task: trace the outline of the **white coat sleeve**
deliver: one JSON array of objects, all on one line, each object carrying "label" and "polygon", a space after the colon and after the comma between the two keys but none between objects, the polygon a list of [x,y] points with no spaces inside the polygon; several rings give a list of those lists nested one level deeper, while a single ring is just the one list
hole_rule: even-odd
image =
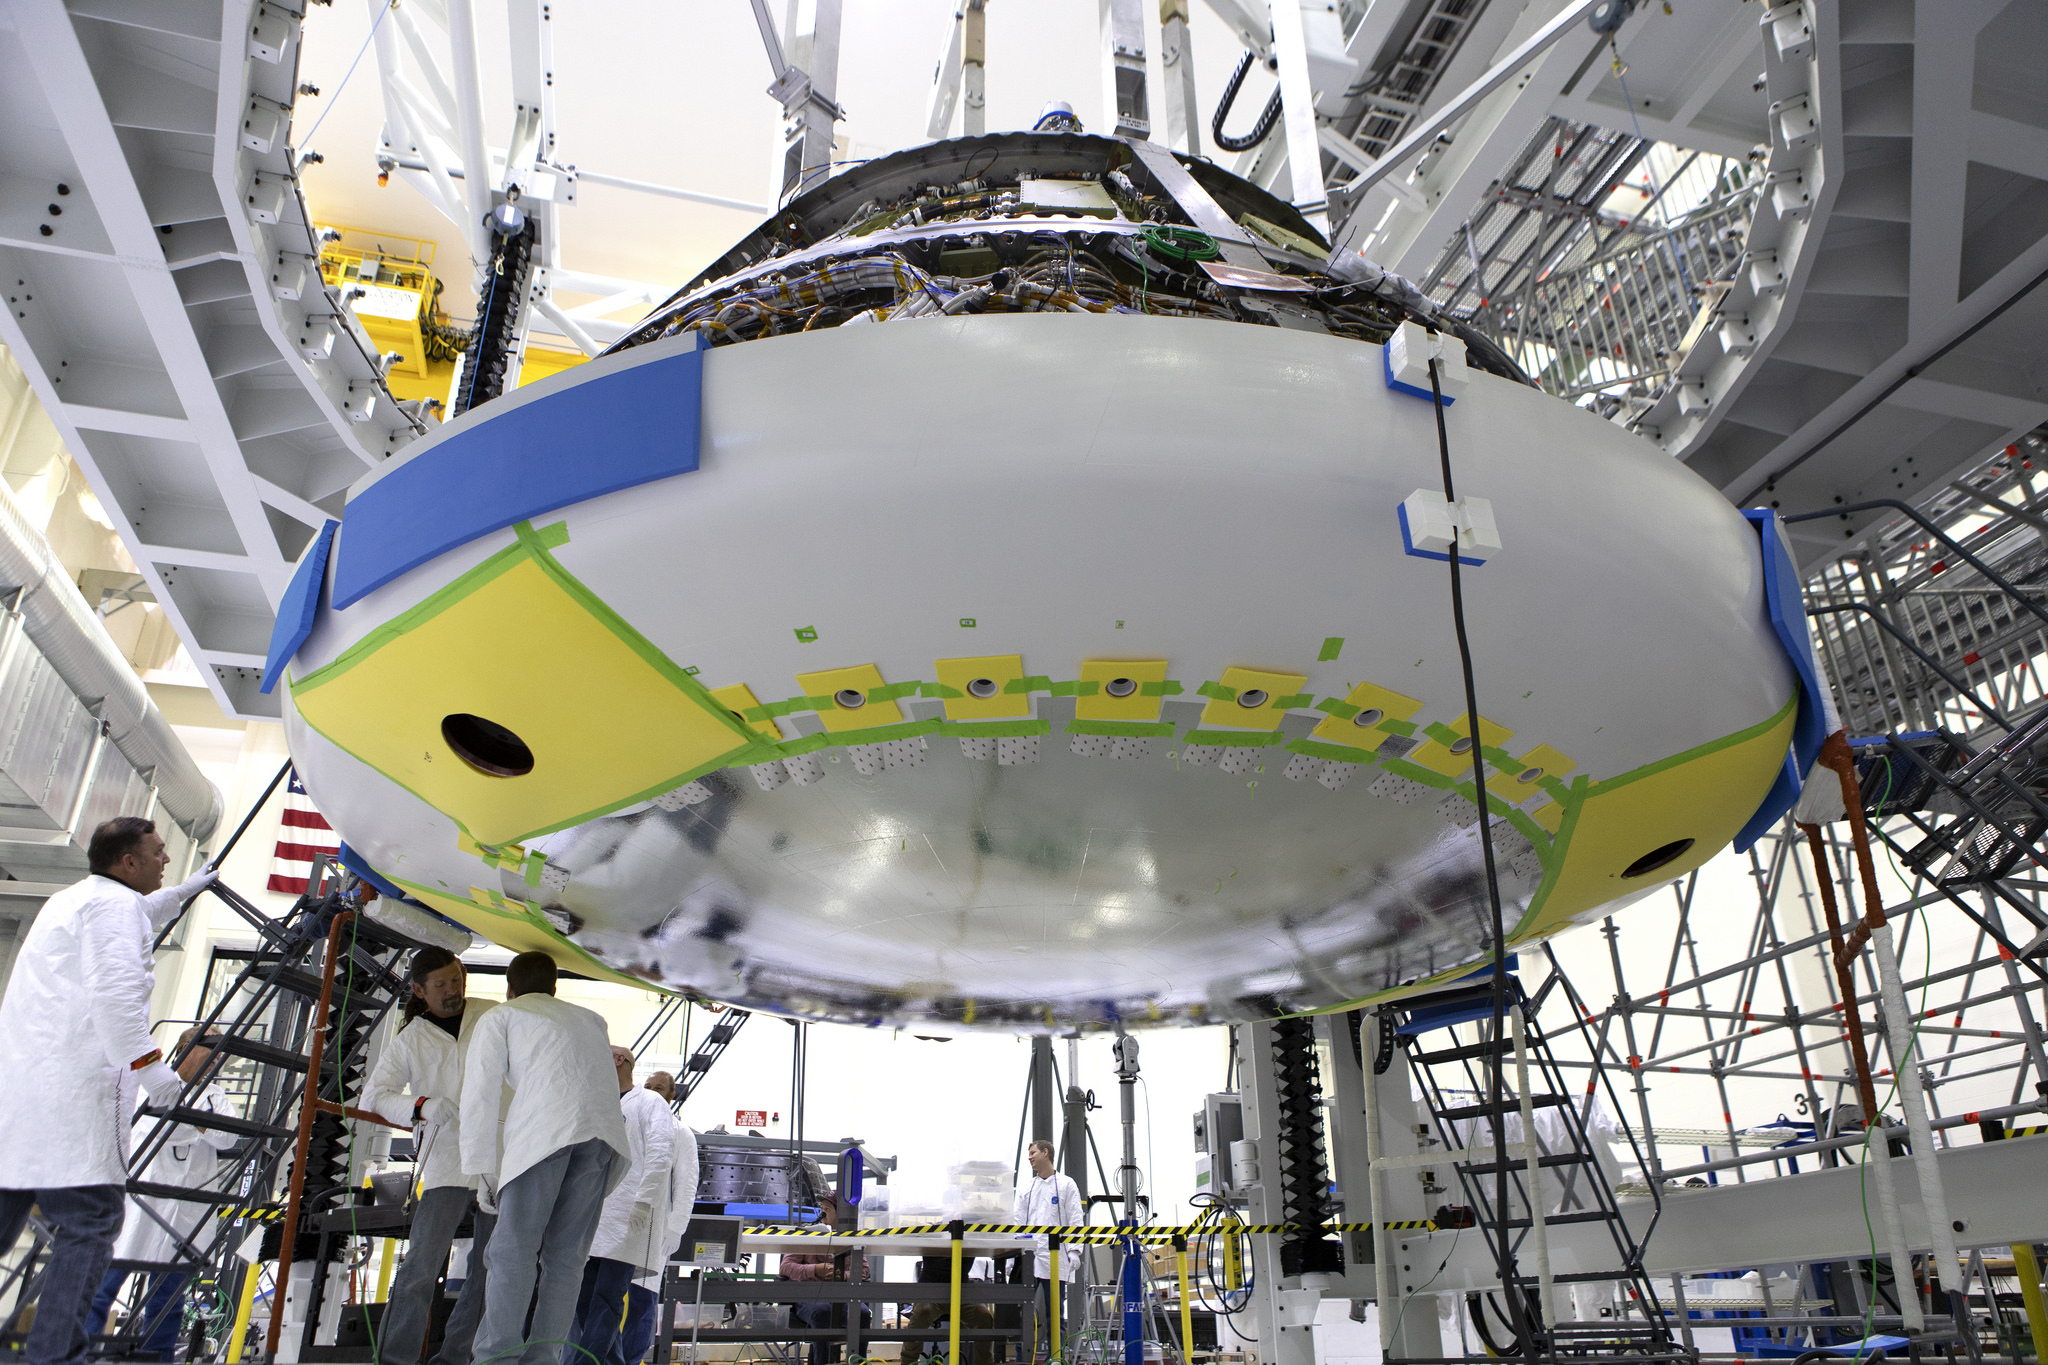
[{"label": "white coat sleeve", "polygon": [[507,1027],[512,1011],[491,1011],[478,1021],[472,1034],[466,1058],[460,1110],[473,1120],[460,1126],[462,1166],[464,1175],[497,1177],[499,1172],[499,1126],[500,1099],[509,1071]]},{"label": "white coat sleeve", "polygon": [[411,1112],[403,1097],[412,1085],[412,1050],[403,1039],[403,1027],[394,1029],[385,1044],[358,1103],[361,1108],[402,1124],[410,1122]]},{"label": "white coat sleeve", "polygon": [[675,1122],[669,1110],[663,1105],[640,1105],[638,1122],[643,1132],[640,1186],[633,1200],[666,1210],[669,1201],[670,1183],[675,1157]]},{"label": "white coat sleeve", "polygon": [[[238,1139],[238,1134],[219,1128],[201,1128],[196,1132],[197,1139],[217,1151],[224,1151],[234,1146]],[[232,1117],[234,1113],[224,1093],[210,1087],[200,1098],[194,1106],[210,1112]]]},{"label": "white coat sleeve", "polygon": [[160,1049],[149,1032],[148,1019],[151,984],[147,922],[139,906],[109,900],[87,907],[80,917],[80,953],[92,1027],[109,1064],[122,1069]]}]

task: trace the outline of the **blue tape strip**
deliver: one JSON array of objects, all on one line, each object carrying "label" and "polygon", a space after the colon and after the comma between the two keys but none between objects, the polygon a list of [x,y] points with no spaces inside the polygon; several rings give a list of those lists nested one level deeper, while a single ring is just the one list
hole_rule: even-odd
[{"label": "blue tape strip", "polygon": [[283,674],[284,668],[308,638],[317,616],[327,563],[339,523],[330,519],[324,524],[303,556],[280,602],[260,684],[260,692],[269,695]]},{"label": "blue tape strip", "polygon": [[[1425,401],[1434,403],[1435,396],[1430,389],[1413,385],[1397,379],[1391,367],[1391,346],[1382,346],[1383,371],[1387,387],[1396,391],[1420,398]],[[1457,400],[1447,393],[1442,400],[1446,408],[1453,405]],[[1441,558],[1445,556],[1430,556]]]},{"label": "blue tape strip", "polygon": [[1772,788],[1733,842],[1737,852],[1744,852],[1773,827],[1799,799],[1805,774],[1810,771],[1826,735],[1819,672],[1812,653],[1799,574],[1777,514],[1767,509],[1745,509],[1743,513],[1757,531],[1764,578],[1766,615],[1795,672],[1800,691],[1792,741]]},{"label": "blue tape strip", "polygon": [[701,335],[691,332],[695,347],[591,378],[572,371],[545,382],[538,396],[515,404],[502,398],[455,422],[426,449],[364,490],[347,507],[332,601],[338,610],[438,556],[493,531],[605,494],[698,469],[703,355]]}]

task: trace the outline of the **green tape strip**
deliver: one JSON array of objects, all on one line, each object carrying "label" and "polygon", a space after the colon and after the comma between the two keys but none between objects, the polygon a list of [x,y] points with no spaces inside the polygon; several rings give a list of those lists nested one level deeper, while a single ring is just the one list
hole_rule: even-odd
[{"label": "green tape strip", "polygon": [[925,683],[920,686],[920,695],[925,698],[944,699],[959,699],[967,695],[960,690],[941,683]]},{"label": "green tape strip", "polygon": [[1314,709],[1344,720],[1351,720],[1360,712],[1360,708],[1340,699],[1334,698],[1326,698],[1316,704]]},{"label": "green tape strip", "polygon": [[1466,737],[1437,722],[1430,722],[1423,731],[1430,738],[1447,747]]},{"label": "green tape strip", "polygon": [[1397,775],[1438,790],[1451,790],[1456,785],[1451,778],[1402,759],[1388,759],[1381,766]]},{"label": "green tape strip", "polygon": [[780,757],[794,757],[814,752],[829,747],[830,737],[825,732],[801,737],[779,744],[777,748]]},{"label": "green tape strip", "polygon": [[538,888],[541,883],[542,870],[547,860],[544,854],[537,851],[530,851],[525,858],[522,873],[524,881],[528,886]]},{"label": "green tape strip", "polygon": [[1181,737],[1183,743],[1230,747],[1268,747],[1282,743],[1286,736],[1280,731],[1253,733],[1230,731],[1191,729]]},{"label": "green tape strip", "polygon": [[781,701],[748,708],[742,713],[745,719],[752,721],[770,719],[803,711],[829,711],[837,705],[831,696],[798,696]]},{"label": "green tape strip", "polygon": [[1524,835],[1539,852],[1539,857],[1544,857],[1547,869],[1547,855],[1551,839],[1550,833],[1519,808],[1510,808],[1506,813],[1506,818],[1513,828]]},{"label": "green tape strip", "polygon": [[1412,737],[1418,728],[1413,722],[1388,718],[1381,721],[1378,728],[1403,737]]},{"label": "green tape strip", "polygon": [[1041,719],[1018,719],[1014,720],[942,722],[939,731],[943,735],[964,738],[994,738],[1040,736],[1050,733],[1050,721]]},{"label": "green tape strip", "polygon": [[1541,789],[1548,793],[1561,805],[1571,790],[1565,780],[1551,776],[1544,776],[1537,784]]},{"label": "green tape strip", "polygon": [[1344,644],[1344,637],[1326,637],[1318,657],[1319,662],[1337,660]]},{"label": "green tape strip", "polygon": [[1221,701],[1235,701],[1237,697],[1237,690],[1227,687],[1215,681],[1205,681],[1197,690],[1197,694]]},{"label": "green tape strip", "polygon": [[832,733],[826,736],[826,744],[831,747],[850,747],[887,742],[930,735],[938,732],[946,722],[931,719]]},{"label": "green tape strip", "polygon": [[1374,764],[1375,758],[1373,751],[1352,748],[1306,739],[1298,739],[1283,746],[1290,752],[1333,761],[1364,765]]},{"label": "green tape strip", "polygon": [[868,690],[866,694],[868,702],[874,703],[893,702],[903,698],[917,695],[923,686],[922,682],[913,681],[889,685]]},{"label": "green tape strip", "polygon": [[1183,694],[1183,685],[1177,681],[1168,679],[1159,681],[1146,681],[1140,684],[1139,695],[1147,697],[1176,696]]},{"label": "green tape strip", "polygon": [[1054,682],[1050,688],[1051,696],[1093,696],[1100,692],[1101,684],[1099,680],[1075,680],[1071,681]]},{"label": "green tape strip", "polygon": [[1493,766],[1511,777],[1525,769],[1526,765],[1503,749],[1481,745],[1482,754]]},{"label": "green tape strip", "polygon": [[1036,692],[1053,690],[1054,685],[1049,677],[1044,675],[1032,675],[1013,679],[1004,686],[1005,695],[1019,695]]},{"label": "green tape strip", "polygon": [[570,538],[566,520],[535,529],[535,535],[540,545],[549,549],[555,549],[567,544]]},{"label": "green tape strip", "polygon": [[1312,693],[1301,693],[1275,699],[1268,704],[1271,709],[1286,710],[1309,707],[1315,699]]},{"label": "green tape strip", "polygon": [[1065,732],[1072,734],[1130,738],[1172,736],[1175,727],[1173,722],[1149,722],[1102,720],[1076,720],[1065,726]]}]

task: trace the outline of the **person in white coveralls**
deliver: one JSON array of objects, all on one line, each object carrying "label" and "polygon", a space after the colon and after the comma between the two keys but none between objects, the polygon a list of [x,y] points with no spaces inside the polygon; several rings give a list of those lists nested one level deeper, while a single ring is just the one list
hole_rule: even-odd
[{"label": "person in white coveralls", "polygon": [[[211,1233],[200,1231],[213,1209],[196,1201],[128,1198],[122,1229],[113,1249],[114,1260],[165,1263],[181,1258],[180,1241],[203,1253],[207,1248]],[[196,1190],[206,1188],[215,1177],[219,1155],[238,1141],[234,1132],[153,1117],[139,1140],[144,1150],[155,1142],[158,1130],[169,1124],[170,1131],[138,1178],[148,1183]],[[142,1341],[137,1359],[172,1360],[181,1324],[186,1274],[156,1272],[141,1310]],[[202,1040],[197,1024],[178,1037],[175,1070],[189,1086],[212,1058],[212,1034]],[[88,1319],[89,1325],[103,1323],[129,1271],[110,1268],[97,1290]],[[217,1084],[209,1083],[182,1108],[239,1118],[227,1095]]]},{"label": "person in white coveralls", "polygon": [[507,965],[507,1001],[478,1021],[465,1060],[461,1112],[474,1116],[489,1111],[507,1085],[514,1091],[501,1126],[471,1122],[461,1128],[464,1173],[479,1177],[478,1201],[499,1215],[487,1251],[488,1278],[482,1319],[472,1348],[476,1365],[553,1365],[572,1325],[583,1270],[605,1198],[626,1174],[630,1144],[618,1096],[606,1023],[596,1012],[555,999],[556,965],[546,953],[527,951]]},{"label": "person in white coveralls", "polygon": [[[381,1365],[416,1365],[427,1337],[433,1301],[455,1235],[464,1217],[474,1213],[470,1268],[431,1365],[467,1365],[483,1305],[487,1277],[483,1259],[497,1218],[476,1205],[476,1179],[464,1173],[461,1153],[463,1066],[475,1027],[496,1002],[467,998],[464,964],[448,949],[424,946],[413,953],[408,966],[409,995],[402,1016],[382,1050],[361,1098],[361,1108],[415,1128],[415,1169],[421,1190],[410,1227],[407,1252],[393,1279],[374,1355]],[[495,1103],[478,1121],[494,1129],[500,1114]]]},{"label": "person in white coveralls", "polygon": [[185,1086],[148,1031],[155,933],[171,922],[184,902],[216,879],[210,868],[176,887],[161,888],[168,856],[151,820],[122,815],[97,826],[87,847],[91,876],[48,899],[22,941],[0,1010],[0,1222],[0,1248],[14,1245],[35,1206],[55,1230],[23,1365],[76,1365],[87,1353],[87,1314],[122,1225],[131,1110],[137,1086],[158,1106],[170,1106]]},{"label": "person in white coveralls", "polygon": [[[1012,1222],[1028,1226],[1078,1224],[1085,1221],[1078,1188],[1073,1179],[1055,1169],[1052,1143],[1035,1138],[1027,1149],[1032,1178],[1017,1192]],[[1051,1346],[1049,1281],[1053,1270],[1048,1238],[1043,1233],[1033,1237],[1039,1248],[1034,1257],[1034,1358],[1045,1356]],[[1078,1264],[1078,1248],[1063,1245],[1060,1253],[1061,1317],[1067,1319],[1072,1307],[1072,1284]]]},{"label": "person in white coveralls", "polygon": [[561,1365],[624,1365],[622,1333],[632,1279],[665,1261],[669,1243],[666,1237],[674,1159],[674,1117],[657,1093],[633,1085],[634,1054],[627,1048],[614,1046],[611,1051],[629,1145],[630,1167],[606,1199],[584,1270],[571,1342],[561,1349]]},{"label": "person in white coveralls", "polygon": [[[645,1358],[657,1335],[659,1292],[664,1263],[675,1255],[692,1217],[699,1177],[699,1149],[695,1132],[678,1118],[675,1122],[675,1158],[671,1169],[668,1220],[664,1235],[666,1249],[660,1262],[635,1279],[629,1291],[629,1307],[621,1354],[626,1365],[636,1365]],[[656,1094],[673,1113],[677,1093],[674,1075],[666,1071],[658,1071],[649,1076],[643,1087]]]}]

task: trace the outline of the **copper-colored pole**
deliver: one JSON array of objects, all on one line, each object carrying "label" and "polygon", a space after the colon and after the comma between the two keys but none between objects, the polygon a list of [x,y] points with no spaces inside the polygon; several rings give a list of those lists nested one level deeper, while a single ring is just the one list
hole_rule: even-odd
[{"label": "copper-colored pole", "polygon": [[1841,785],[1846,817],[1850,825],[1852,845],[1865,899],[1863,919],[1852,929],[1845,944],[1836,951],[1853,956],[1867,943],[1874,929],[1887,923],[1877,883],[1865,812],[1851,752],[1844,732],[1838,731],[1825,740],[1819,753],[1819,762],[1836,772]]},{"label": "copper-colored pole", "polygon": [[1864,1039],[1853,971],[1854,953],[1845,949],[1841,920],[1821,833],[1816,825],[1802,824],[1797,827],[1806,835],[1811,850],[1831,944],[1847,1034],[1866,1127],[1877,1123],[1877,1102]]},{"label": "copper-colored pole", "polygon": [[329,931],[319,1000],[308,1057],[307,1078],[302,1097],[292,1174],[288,1183],[288,1194],[279,1250],[277,1286],[267,1329],[266,1349],[274,1359],[278,1351],[286,1296],[288,1291],[313,1121],[323,1107],[317,1095],[341,932],[355,915],[345,910],[335,916]]}]

